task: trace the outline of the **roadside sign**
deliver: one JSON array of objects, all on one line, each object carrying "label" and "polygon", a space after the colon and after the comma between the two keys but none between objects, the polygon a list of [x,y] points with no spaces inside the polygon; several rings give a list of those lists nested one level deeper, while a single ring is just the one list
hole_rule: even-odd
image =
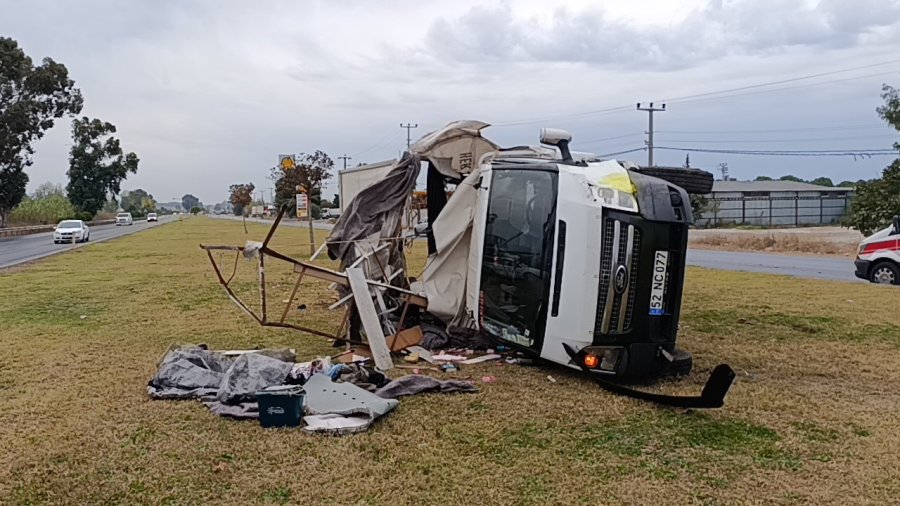
[{"label": "roadside sign", "polygon": [[294,155],[279,155],[279,166],[284,170],[291,170],[296,167],[296,163]]},{"label": "roadside sign", "polygon": [[296,210],[298,218],[304,218],[308,216],[308,197],[306,193],[297,193],[296,196]]}]

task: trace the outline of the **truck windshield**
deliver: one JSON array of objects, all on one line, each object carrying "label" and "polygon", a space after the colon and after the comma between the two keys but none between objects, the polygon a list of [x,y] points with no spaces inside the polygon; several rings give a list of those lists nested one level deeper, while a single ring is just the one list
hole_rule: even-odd
[{"label": "truck windshield", "polygon": [[549,170],[494,170],[490,190],[481,275],[480,310],[482,328],[491,335],[526,347],[539,348],[543,338],[543,323],[546,317],[550,275],[552,264],[557,188],[557,174]]}]

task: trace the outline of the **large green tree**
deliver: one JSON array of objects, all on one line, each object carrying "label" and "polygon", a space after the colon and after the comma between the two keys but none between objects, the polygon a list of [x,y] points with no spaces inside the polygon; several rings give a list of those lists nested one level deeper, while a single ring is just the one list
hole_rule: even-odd
[{"label": "large green tree", "polygon": [[137,173],[139,159],[135,153],[124,153],[118,139],[112,136],[116,131],[116,127],[110,123],[85,117],[73,121],[72,129],[73,135],[73,145],[70,152],[69,182],[66,189],[69,199],[78,210],[93,215],[103,207],[109,193],[119,194],[121,183],[129,173]]},{"label": "large green tree", "polygon": [[122,194],[120,202],[120,207],[125,211],[141,214],[156,211],[156,202],[152,195],[142,189],[136,189]]},{"label": "large green tree", "polygon": [[[882,178],[858,182],[855,190],[856,194],[853,200],[848,220],[851,225],[866,235],[886,226],[890,223],[893,216],[900,215],[900,157],[883,170]],[[885,84],[882,90],[882,97],[885,101],[884,105],[876,108],[878,115],[900,132],[900,94],[897,89]],[[894,148],[900,150],[900,143],[894,142]]]},{"label": "large green tree", "polygon": [[64,115],[75,115],[81,111],[83,103],[82,95],[69,77],[65,66],[46,57],[37,67],[13,39],[0,37],[0,226],[5,226],[11,211],[24,198],[28,179],[24,169],[32,164],[33,144]]},{"label": "large green tree", "polygon": [[245,184],[234,184],[229,187],[230,194],[229,201],[231,204],[234,215],[246,215],[249,211],[252,200],[252,196],[256,186],[252,183],[247,183]]},{"label": "large green tree", "polygon": [[200,203],[199,198],[191,194],[185,194],[181,200],[182,206],[186,212],[190,212],[193,207],[197,207]]}]

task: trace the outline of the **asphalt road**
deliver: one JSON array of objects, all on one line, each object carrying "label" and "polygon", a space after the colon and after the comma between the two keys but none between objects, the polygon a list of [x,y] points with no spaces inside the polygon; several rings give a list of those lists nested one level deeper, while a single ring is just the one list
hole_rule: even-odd
[{"label": "asphalt road", "polygon": [[71,244],[54,244],[52,232],[43,233],[0,239],[0,269],[13,266],[22,263],[77,248],[94,243],[138,232],[172,220],[170,216],[161,216],[159,223],[148,223],[144,221],[135,221],[133,225],[129,226],[103,225],[90,227],[90,239],[89,243]]},{"label": "asphalt road", "polygon": [[852,259],[806,255],[789,255],[761,253],[721,251],[695,249],[688,249],[687,264],[695,266],[725,270],[786,275],[804,278],[859,282],[866,282],[855,277],[854,273],[855,269]]}]

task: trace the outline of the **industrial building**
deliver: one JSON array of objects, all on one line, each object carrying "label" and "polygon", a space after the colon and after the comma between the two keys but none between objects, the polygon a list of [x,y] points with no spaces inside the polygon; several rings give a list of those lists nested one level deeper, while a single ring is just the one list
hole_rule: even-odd
[{"label": "industrial building", "polygon": [[771,227],[790,227],[838,224],[847,213],[854,193],[852,188],[836,187],[829,187],[799,182],[774,180],[776,181],[715,181],[712,192],[706,196],[709,200],[706,210],[694,220],[697,227],[710,227],[734,225],[753,225]]}]

